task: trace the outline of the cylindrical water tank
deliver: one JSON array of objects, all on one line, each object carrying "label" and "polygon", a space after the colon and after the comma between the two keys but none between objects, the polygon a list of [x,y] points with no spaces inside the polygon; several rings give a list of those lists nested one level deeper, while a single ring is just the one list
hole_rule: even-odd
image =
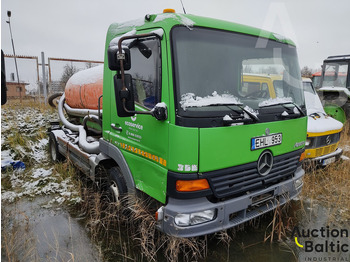
[{"label": "cylindrical water tank", "polygon": [[[65,88],[65,94],[66,102],[69,106],[73,108],[90,109],[98,109],[98,98],[102,95],[103,91],[103,65],[99,65],[85,70],[80,71],[74,74],[68,81]],[[102,108],[102,99],[101,101],[101,110]]]}]

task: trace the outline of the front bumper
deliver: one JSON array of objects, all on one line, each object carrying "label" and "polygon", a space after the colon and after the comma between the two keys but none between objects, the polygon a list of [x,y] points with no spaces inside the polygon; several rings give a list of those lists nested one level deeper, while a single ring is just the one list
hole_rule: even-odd
[{"label": "front bumper", "polygon": [[314,166],[321,166],[323,167],[331,163],[339,160],[343,152],[343,151],[341,148],[337,148],[334,152],[321,156],[313,158],[305,159],[305,164],[308,165],[308,164]]},{"label": "front bumper", "polygon": [[[293,178],[259,191],[238,197],[216,203],[212,203],[205,197],[190,199],[181,199],[169,198],[168,203],[163,210],[163,219],[156,224],[159,229],[167,234],[179,237],[191,237],[209,234],[236,226],[250,220],[274,209],[279,205],[283,205],[289,200],[298,196],[302,188],[302,184],[296,188],[296,181],[302,178],[305,173],[301,167],[298,167]],[[201,224],[189,226],[178,226],[175,222],[175,215],[198,212],[202,212],[209,209],[216,209],[216,215],[213,220]],[[253,203],[253,199],[257,199],[264,195],[270,195],[271,197],[262,202],[257,205]]]}]

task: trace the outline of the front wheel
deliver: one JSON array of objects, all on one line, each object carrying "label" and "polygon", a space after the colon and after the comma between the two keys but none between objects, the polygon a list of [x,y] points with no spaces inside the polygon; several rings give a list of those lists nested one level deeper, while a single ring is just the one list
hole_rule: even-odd
[{"label": "front wheel", "polygon": [[127,188],[125,180],[121,173],[120,169],[117,167],[111,167],[113,168],[109,169],[108,188],[107,188],[110,201],[115,202],[120,202],[123,197],[127,194]]}]

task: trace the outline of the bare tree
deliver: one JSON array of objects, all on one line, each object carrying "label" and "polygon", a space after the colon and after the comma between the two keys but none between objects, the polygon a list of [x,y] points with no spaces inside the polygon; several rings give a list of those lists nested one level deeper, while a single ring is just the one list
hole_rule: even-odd
[{"label": "bare tree", "polygon": [[312,77],[312,69],[307,66],[305,66],[301,69],[301,73],[302,77],[306,77],[308,78]]},{"label": "bare tree", "polygon": [[252,67],[249,65],[245,65],[243,68],[243,73],[253,73]]},{"label": "bare tree", "polygon": [[96,63],[90,62],[86,62],[85,65],[86,69],[88,69],[96,66],[100,64]]},{"label": "bare tree", "polygon": [[72,64],[67,64],[64,66],[64,70],[61,77],[61,85],[64,87],[69,79],[72,75],[79,71],[80,70],[76,67],[71,63]]}]

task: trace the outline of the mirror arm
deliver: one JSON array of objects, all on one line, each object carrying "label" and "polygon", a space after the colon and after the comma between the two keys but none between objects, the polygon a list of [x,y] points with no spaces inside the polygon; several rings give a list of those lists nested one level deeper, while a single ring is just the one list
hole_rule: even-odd
[{"label": "mirror arm", "polygon": [[126,107],[126,102],[128,95],[128,90],[125,83],[125,73],[124,66],[125,54],[123,53],[122,44],[123,41],[129,39],[138,39],[148,37],[156,37],[161,38],[158,34],[152,33],[148,33],[146,34],[134,35],[121,37],[118,42],[118,51],[119,53],[117,54],[118,58],[120,61],[120,74],[123,87],[122,88],[121,93],[123,108],[127,113],[134,114],[139,114],[150,115],[155,116],[153,112],[154,111],[149,112],[141,111],[129,111]]},{"label": "mirror arm", "polygon": [[131,39],[138,39],[148,37],[156,37],[161,38],[158,34],[152,33],[149,33],[145,34],[135,35],[129,36],[125,36],[120,38],[118,42],[118,58],[120,61],[120,70],[121,78],[123,85],[122,91],[127,91],[127,89],[125,85],[124,68],[125,53],[124,55],[123,52],[122,47],[122,43],[124,40]]}]

